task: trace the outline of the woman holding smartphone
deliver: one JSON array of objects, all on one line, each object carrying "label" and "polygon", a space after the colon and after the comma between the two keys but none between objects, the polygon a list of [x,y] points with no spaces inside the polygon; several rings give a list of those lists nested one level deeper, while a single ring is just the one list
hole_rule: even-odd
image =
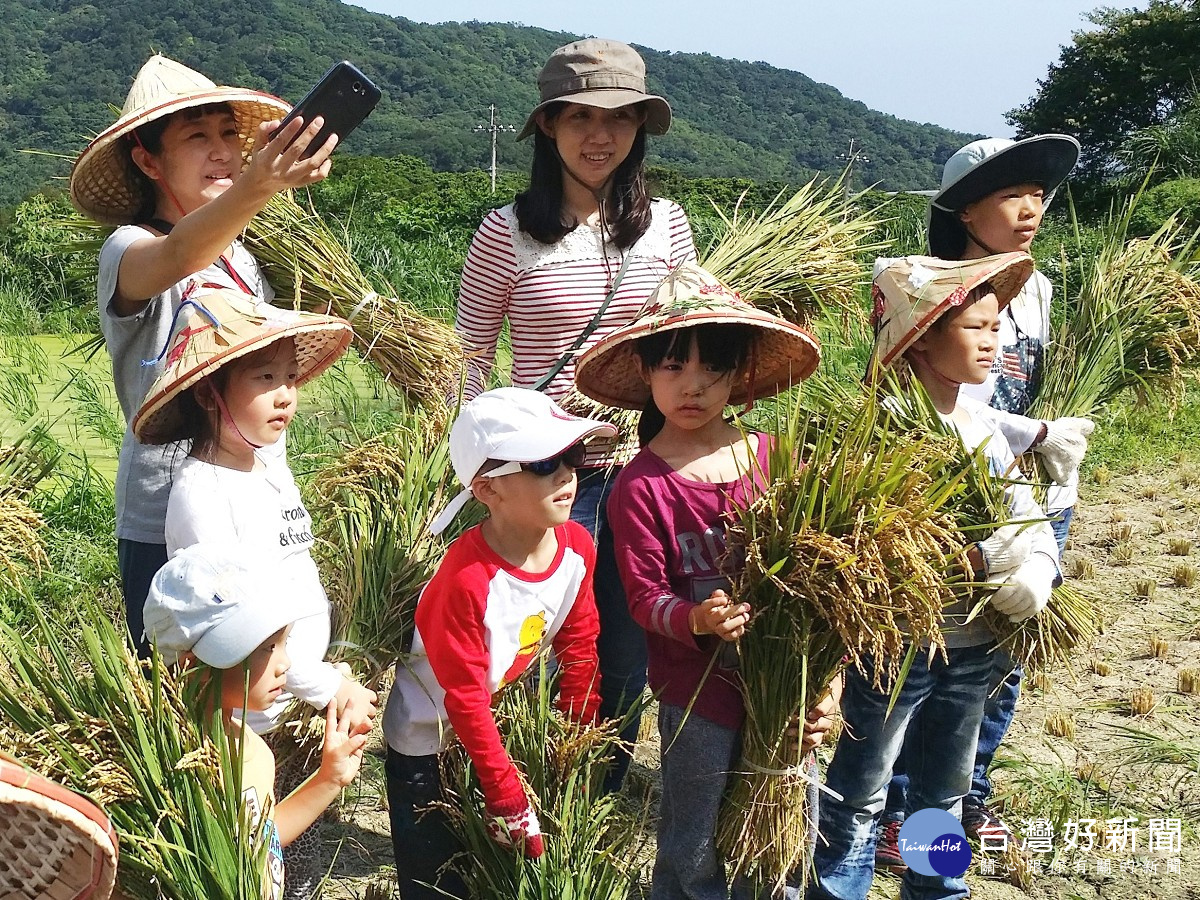
[{"label": "woman holding smartphone", "polygon": [[[653,289],[675,266],[696,256],[690,225],[682,209],[669,200],[650,198],[645,181],[644,162],[647,134],[663,135],[671,124],[671,110],[664,98],[646,93],[644,61],[631,46],[612,40],[586,39],[556,49],[539,75],[540,103],[530,114],[518,138],[535,137],[530,186],[509,206],[490,212],[476,232],[463,270],[456,325],[471,356],[466,388],[467,400],[487,387],[503,322],[508,319],[513,353],[511,384],[543,390],[557,401],[573,386],[575,359],[608,333],[632,321]],[[579,484],[572,517],[590,530],[599,542],[594,591],[600,615],[601,716],[619,717],[640,699],[646,676],[645,634],[630,616],[617,572],[604,502],[616,470],[636,453],[635,435],[624,439],[592,441],[585,465],[578,470]],[[626,752],[614,764],[608,787],[619,788],[630,760]],[[631,747],[637,737],[636,719],[622,732]]]},{"label": "woman holding smartphone", "polygon": [[[316,183],[328,175],[335,135],[308,158],[302,158],[323,122],[296,119],[268,138],[290,108],[283,100],[255,90],[218,86],[203,75],[157,54],[140,69],[118,120],[89,144],[76,160],[70,178],[70,196],[77,210],[101,223],[118,226],[100,250],[97,288],[101,328],[111,358],[114,383],[127,422],[132,423],[145,395],[165,365],[165,348],[179,304],[195,290],[216,287],[238,290],[265,304],[275,296],[255,260],[237,239],[252,217],[279,191]],[[142,445],[127,428],[120,448],[116,485],[117,550],[129,631],[141,654],[149,653],[143,638],[143,608],[153,575],[166,561],[165,522],[173,469],[188,456],[178,444]],[[323,872],[315,825],[288,847],[286,898],[308,897]],[[347,677],[337,684],[337,703],[373,704],[375,695]],[[306,776],[297,753],[296,764],[277,770],[276,794],[283,797]],[[263,466],[283,465],[283,441],[255,452]]]}]

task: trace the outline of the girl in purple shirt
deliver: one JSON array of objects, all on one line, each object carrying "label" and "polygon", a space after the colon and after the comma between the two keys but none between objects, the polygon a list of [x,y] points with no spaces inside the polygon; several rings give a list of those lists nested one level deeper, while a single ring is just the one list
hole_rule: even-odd
[{"label": "girl in purple shirt", "polygon": [[[799,327],[750,306],[699,266],[687,262],[665,279],[634,323],[608,336],[579,360],[576,377],[578,389],[604,403],[643,410],[639,428],[641,451],[619,476],[607,504],[618,566],[632,616],[647,632],[649,684],[658,698],[663,792],[651,900],[728,900],[731,890],[715,846],[716,821],[728,774],[738,763],[744,711],[735,644],[751,618],[750,605],[728,595],[737,563],[725,553],[725,530],[736,510],[751,502],[768,484],[769,435],[744,433],[724,417],[725,407],[772,394],[813,373],[820,355],[815,339]],[[804,726],[804,747],[816,747],[829,727],[832,701],[811,712]]]}]

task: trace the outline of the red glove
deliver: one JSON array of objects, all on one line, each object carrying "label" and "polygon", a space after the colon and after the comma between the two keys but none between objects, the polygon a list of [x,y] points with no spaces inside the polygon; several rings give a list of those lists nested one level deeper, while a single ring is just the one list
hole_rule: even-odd
[{"label": "red glove", "polygon": [[533,809],[526,800],[524,808],[508,816],[491,808],[486,809],[489,818],[487,824],[488,834],[496,843],[505,848],[520,848],[526,858],[535,859],[541,857],[544,851],[544,844],[539,821]]}]

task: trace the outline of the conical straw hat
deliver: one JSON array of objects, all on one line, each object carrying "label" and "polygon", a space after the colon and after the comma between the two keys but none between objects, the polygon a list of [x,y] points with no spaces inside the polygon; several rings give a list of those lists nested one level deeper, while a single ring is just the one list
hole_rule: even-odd
[{"label": "conical straw hat", "polygon": [[165,352],[166,367],[152,385],[133,422],[133,432],[141,442],[155,445],[189,438],[178,404],[179,395],[230,361],[249,354],[276,341],[290,337],[295,339],[299,377],[297,387],[315,378],[336,361],[348,347],[353,335],[350,323],[339,317],[280,309],[253,301],[249,296],[234,290],[220,289],[188,296],[177,311]]},{"label": "conical straw hat", "polygon": [[104,900],[111,895],[115,884],[118,856],[117,836],[108,818],[100,807],[88,799],[27,769],[11,758],[0,755],[0,896],[10,900],[39,900],[43,898],[71,898],[75,900]]},{"label": "conical straw hat", "polygon": [[759,332],[745,381],[735,384],[729,403],[738,404],[775,394],[813,374],[821,357],[818,340],[804,329],[742,300],[739,295],[697,264],[689,262],[679,265],[662,281],[633,322],[607,335],[580,358],[576,370],[576,387],[581,393],[610,406],[642,410],[650,396],[650,388],[640,376],[635,340],[654,333],[708,324],[735,324],[755,327]]},{"label": "conical straw hat", "polygon": [[962,304],[971,290],[985,282],[990,282],[1002,311],[1020,291],[1034,270],[1033,258],[1025,252],[1013,252],[964,261],[949,261],[933,257],[915,256],[878,260],[872,288],[874,307],[872,318],[876,326],[875,359],[885,368],[895,363],[914,342],[951,308]]},{"label": "conical straw hat", "polygon": [[216,103],[228,103],[232,109],[242,146],[243,163],[248,162],[260,123],[284,117],[290,109],[289,104],[269,94],[248,89],[219,86],[203,75],[175,61],[155,54],[140,70],[128,94],[119,119],[94,139],[75,161],[70,177],[70,194],[73,205],[82,213],[103,224],[116,225],[133,223],[147,199],[148,183],[132,162],[125,137],[141,126],[184,109]]}]

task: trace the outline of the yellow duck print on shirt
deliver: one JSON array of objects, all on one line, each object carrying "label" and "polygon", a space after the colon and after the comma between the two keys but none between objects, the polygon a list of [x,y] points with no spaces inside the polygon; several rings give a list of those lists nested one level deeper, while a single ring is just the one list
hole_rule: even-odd
[{"label": "yellow duck print on shirt", "polygon": [[500,687],[507,685],[521,676],[528,666],[533,657],[538,653],[543,638],[546,632],[546,618],[544,610],[526,618],[521,625],[518,638],[520,646],[512,664],[506,672],[500,683]]}]

